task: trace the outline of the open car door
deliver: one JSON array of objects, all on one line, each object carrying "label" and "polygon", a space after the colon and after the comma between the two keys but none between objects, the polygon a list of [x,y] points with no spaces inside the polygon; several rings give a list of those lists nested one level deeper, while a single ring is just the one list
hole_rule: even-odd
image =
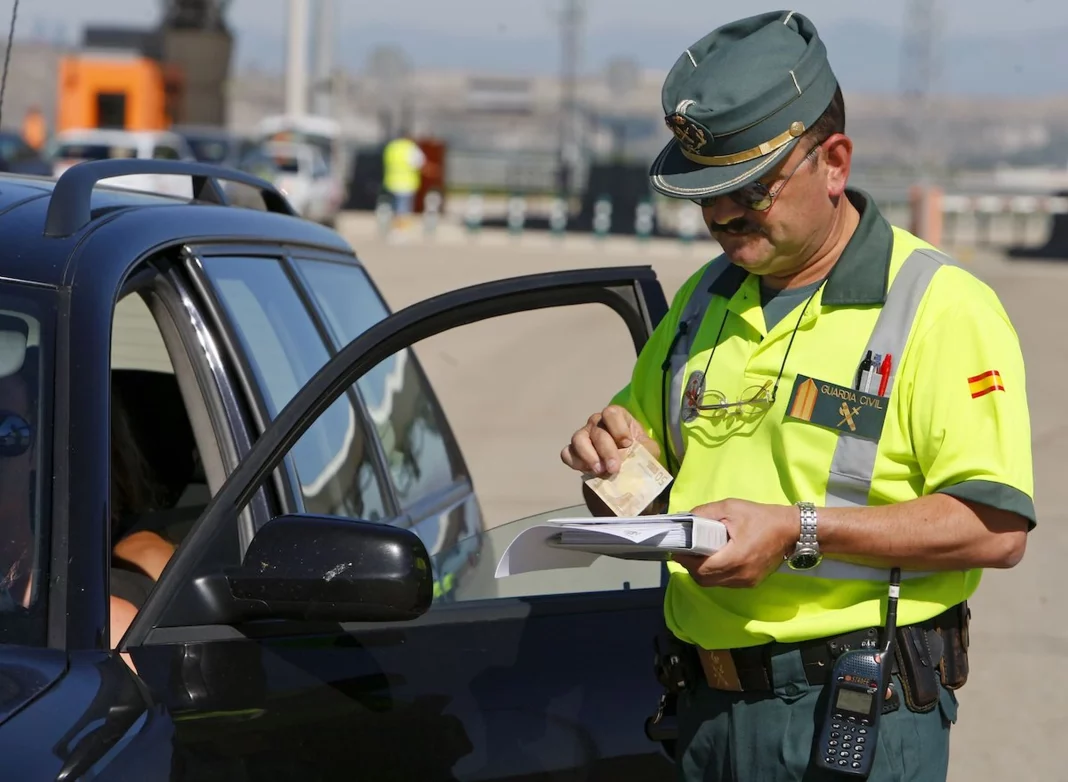
[{"label": "open car door", "polygon": [[649,266],[546,273],[490,282],[444,294],[410,306],[375,324],[339,350],[275,417],[187,535],[118,647],[130,653],[140,675],[176,720],[176,749],[190,768],[239,775],[232,778],[532,780],[669,780],[676,773],[663,747],[646,736],[644,726],[662,694],[652,670],[652,640],[660,625],[666,570],[661,563],[601,560],[587,572],[553,571],[494,580],[495,561],[526,520],[481,531],[481,557],[450,600],[431,600],[426,581],[427,558],[415,533],[399,529],[391,536],[346,537],[345,524],[357,531],[374,527],[366,521],[296,515],[269,520],[235,562],[218,553],[221,535],[318,417],[362,376],[413,344],[459,326],[532,310],[602,303],[620,316],[636,351],[641,349],[668,308],[664,293]]}]

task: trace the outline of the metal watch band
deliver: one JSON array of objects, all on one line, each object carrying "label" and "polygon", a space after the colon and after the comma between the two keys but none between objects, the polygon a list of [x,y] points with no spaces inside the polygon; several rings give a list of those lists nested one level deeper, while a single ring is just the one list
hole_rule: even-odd
[{"label": "metal watch band", "polygon": [[799,545],[817,545],[817,531],[818,517],[814,503],[801,501],[796,504],[800,511],[800,530]]}]

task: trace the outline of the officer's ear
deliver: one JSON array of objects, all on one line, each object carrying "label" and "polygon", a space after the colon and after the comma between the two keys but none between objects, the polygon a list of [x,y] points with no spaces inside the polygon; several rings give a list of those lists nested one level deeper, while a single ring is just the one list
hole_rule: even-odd
[{"label": "officer's ear", "polygon": [[844,194],[847,182],[850,174],[853,146],[850,138],[844,134],[838,133],[831,136],[821,144],[823,150],[822,155],[825,171],[827,191],[829,198],[836,199]]}]

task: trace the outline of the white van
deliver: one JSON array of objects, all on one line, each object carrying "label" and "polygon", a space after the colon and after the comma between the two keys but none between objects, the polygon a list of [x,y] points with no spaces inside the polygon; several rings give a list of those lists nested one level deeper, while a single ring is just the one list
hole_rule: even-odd
[{"label": "white van", "polygon": [[[168,131],[130,131],[114,129],[85,129],[60,132],[49,144],[48,157],[52,162],[53,176],[57,178],[71,166],[81,161],[119,158],[133,158],[195,161],[195,156],[182,136]],[[191,178],[171,175],[128,175],[101,180],[106,184],[136,190],[188,198],[193,197]]]}]

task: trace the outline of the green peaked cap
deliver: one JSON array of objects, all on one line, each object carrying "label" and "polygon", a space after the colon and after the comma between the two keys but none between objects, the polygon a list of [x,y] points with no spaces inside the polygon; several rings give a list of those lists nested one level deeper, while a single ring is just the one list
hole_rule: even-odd
[{"label": "green peaked cap", "polygon": [[676,137],[668,143],[650,168],[651,184],[656,191],[675,198],[699,198],[723,194],[739,188],[767,174],[796,144],[799,136],[817,120],[831,103],[838,85],[827,58],[827,51],[812,21],[794,11],[778,11],[756,15],[721,26],[686,49],[669,71],[661,91],[666,123]]}]

